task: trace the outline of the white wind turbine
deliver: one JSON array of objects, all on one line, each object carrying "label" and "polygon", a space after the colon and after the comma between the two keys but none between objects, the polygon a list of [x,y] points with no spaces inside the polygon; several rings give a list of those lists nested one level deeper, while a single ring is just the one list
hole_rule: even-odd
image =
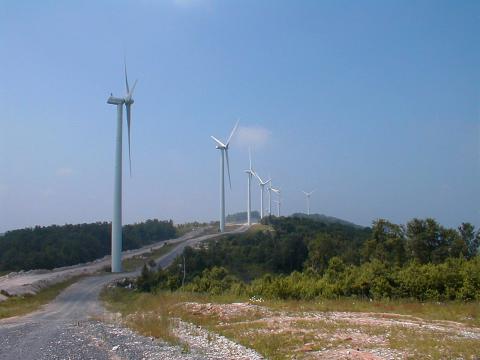
[{"label": "white wind turbine", "polygon": [[310,199],[311,195],[317,190],[313,190],[310,192],[301,191],[305,194],[306,198],[307,208],[307,215],[310,215]]},{"label": "white wind turbine", "polygon": [[221,153],[221,160],[220,183],[220,231],[224,233],[225,227],[225,198],[224,175],[224,167],[225,159],[226,157],[227,168],[229,180],[230,187],[231,189],[231,182],[229,166],[229,161],[228,154],[229,144],[236,130],[238,125],[238,121],[237,121],[226,143],[225,144],[213,136],[210,137],[217,143],[216,147]]},{"label": "white wind turbine", "polygon": [[278,200],[275,200],[275,203],[277,203],[277,216],[280,217],[281,199],[281,191],[280,189],[276,189],[272,187],[271,186],[271,191],[275,192],[278,196]]},{"label": "white wind turbine", "polygon": [[264,215],[264,205],[263,207],[264,189],[265,185],[266,185],[272,180],[270,179],[266,181],[263,181],[257,173],[255,171],[254,175],[256,176],[259,181],[260,188],[261,190],[260,213],[260,218],[263,219]]},{"label": "white wind turbine", "polygon": [[272,194],[271,196],[272,188],[272,182],[270,181],[268,188],[267,186],[268,196],[268,201],[269,205],[268,210],[269,208],[268,213],[270,217],[272,214]]},{"label": "white wind turbine", "polygon": [[280,199],[278,200],[274,200],[274,201],[277,205],[277,217],[280,217],[280,211],[281,201]]},{"label": "white wind turbine", "polygon": [[125,97],[121,98],[114,97],[112,93],[106,102],[117,106],[117,118],[116,141],[115,164],[114,197],[114,204],[112,224],[111,251],[111,272],[122,272],[121,258],[122,246],[122,141],[123,119],[123,104],[126,107],[128,138],[129,159],[130,169],[130,176],[131,174],[130,132],[131,118],[131,106],[134,102],[132,97],[137,81],[135,81],[131,89],[129,87],[126,64],[125,67],[125,73],[126,93]]},{"label": "white wind turbine", "polygon": [[251,182],[252,176],[255,176],[255,173],[252,167],[251,151],[249,147],[249,169],[244,171],[247,173],[247,193],[248,191],[247,198],[247,222],[250,227],[251,224]]}]

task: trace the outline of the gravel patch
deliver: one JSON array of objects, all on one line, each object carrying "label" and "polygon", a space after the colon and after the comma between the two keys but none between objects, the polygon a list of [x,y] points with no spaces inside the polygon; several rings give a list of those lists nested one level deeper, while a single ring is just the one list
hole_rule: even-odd
[{"label": "gravel patch", "polygon": [[238,360],[258,360],[265,359],[255,351],[247,348],[230,340],[225,337],[209,331],[199,326],[185,322],[179,319],[175,319],[175,335],[182,341],[188,344],[191,349],[194,349],[204,354],[207,359],[216,360],[223,360],[227,359]]},{"label": "gravel patch", "polygon": [[72,326],[78,335],[75,340],[78,344],[79,339],[104,349],[107,354],[112,358],[127,359],[150,359],[154,360],[173,359],[196,360],[203,359],[207,359],[203,354],[193,349],[186,351],[183,347],[169,344],[163,341],[149,337],[143,336],[127,328],[114,324],[107,324],[97,321],[87,321],[80,324]]}]

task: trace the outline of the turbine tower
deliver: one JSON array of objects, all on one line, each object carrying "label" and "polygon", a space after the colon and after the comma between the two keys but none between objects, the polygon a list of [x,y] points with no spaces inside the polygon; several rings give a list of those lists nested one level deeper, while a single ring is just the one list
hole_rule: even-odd
[{"label": "turbine tower", "polygon": [[307,208],[307,215],[310,215],[310,199],[311,195],[317,190],[313,190],[310,192],[301,191],[305,194],[306,198]]},{"label": "turbine tower", "polygon": [[271,186],[271,191],[275,192],[278,196],[278,200],[274,201],[277,203],[277,216],[280,217],[281,198],[281,191],[280,189],[276,189],[272,187]]},{"label": "turbine tower", "polygon": [[277,205],[277,217],[280,217],[280,211],[281,201],[280,199],[278,200],[274,200],[274,201]]},{"label": "turbine tower", "polygon": [[131,89],[129,87],[126,64],[125,67],[126,96],[122,98],[114,97],[112,93],[106,103],[117,106],[117,121],[116,138],[115,161],[114,194],[114,200],[112,226],[111,249],[111,272],[122,272],[121,258],[122,246],[122,141],[123,119],[123,104],[126,108],[127,125],[130,173],[131,176],[131,163],[130,140],[131,110],[131,106],[134,102],[132,97],[137,81],[135,81]]},{"label": "turbine tower", "polygon": [[263,181],[257,173],[255,171],[255,175],[259,181],[259,183],[261,191],[260,211],[260,218],[263,219],[264,215],[264,205],[263,207],[264,189],[265,185],[269,183],[272,180],[270,179],[266,181]]},{"label": "turbine tower", "polygon": [[221,154],[221,160],[220,183],[220,232],[224,232],[225,228],[225,198],[224,175],[224,167],[225,159],[226,157],[227,168],[229,180],[230,188],[231,190],[231,180],[229,166],[229,161],[228,154],[229,144],[236,130],[238,125],[238,121],[237,121],[226,143],[225,144],[213,136],[210,137],[217,143],[216,149],[220,150]]},{"label": "turbine tower", "polygon": [[247,193],[248,191],[247,198],[247,223],[250,227],[251,223],[251,182],[252,176],[255,176],[255,173],[252,167],[251,151],[249,147],[249,169],[245,171],[247,174]]},{"label": "turbine tower", "polygon": [[268,187],[267,186],[268,194],[268,195],[269,208],[268,213],[270,217],[272,214],[272,197],[271,193],[272,191],[272,187],[271,180]]}]

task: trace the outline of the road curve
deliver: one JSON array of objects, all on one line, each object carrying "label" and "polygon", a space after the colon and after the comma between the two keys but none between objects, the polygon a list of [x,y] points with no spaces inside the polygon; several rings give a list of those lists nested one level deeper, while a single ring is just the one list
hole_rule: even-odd
[{"label": "road curve", "polygon": [[[169,345],[160,341],[155,341],[132,332],[117,325],[105,324],[95,319],[101,318],[106,312],[98,300],[99,293],[104,286],[113,280],[127,276],[137,275],[140,270],[131,273],[109,274],[88,277],[81,280],[68,287],[53,301],[45,306],[40,310],[24,316],[0,320],[0,359],[33,359],[135,359],[139,358],[158,359],[204,359],[203,355],[192,352],[184,354],[179,347]],[[169,252],[158,259],[157,264],[162,267],[168,267],[184,248],[221,235],[239,233],[247,230],[248,226],[243,226],[231,232],[222,234],[205,235],[183,241]]]}]

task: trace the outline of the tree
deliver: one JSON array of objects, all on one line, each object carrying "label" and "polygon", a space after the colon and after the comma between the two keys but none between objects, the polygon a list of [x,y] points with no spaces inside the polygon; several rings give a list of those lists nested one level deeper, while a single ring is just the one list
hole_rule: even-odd
[{"label": "tree", "polygon": [[[432,255],[436,249],[438,254],[440,253],[439,249],[442,244],[440,238],[440,225],[433,219],[429,218],[425,220],[417,219],[416,218],[407,223],[407,247],[412,258],[421,263],[427,263],[432,261]],[[435,260],[439,260],[438,255]]]},{"label": "tree", "polygon": [[337,248],[338,242],[332,235],[325,233],[319,233],[313,240],[309,242],[308,249],[308,258],[305,264],[305,268],[312,268],[316,272],[323,273],[328,266],[330,259],[337,255]]},{"label": "tree", "polygon": [[471,258],[477,255],[480,242],[480,230],[475,235],[475,230],[473,225],[467,222],[468,223],[462,223],[458,228],[461,237],[465,243],[467,248],[466,257]]},{"label": "tree", "polygon": [[373,222],[371,237],[365,242],[362,250],[364,259],[370,261],[376,259],[388,263],[396,265],[402,265],[406,260],[405,238],[404,229],[400,226],[383,219],[380,219]]}]

